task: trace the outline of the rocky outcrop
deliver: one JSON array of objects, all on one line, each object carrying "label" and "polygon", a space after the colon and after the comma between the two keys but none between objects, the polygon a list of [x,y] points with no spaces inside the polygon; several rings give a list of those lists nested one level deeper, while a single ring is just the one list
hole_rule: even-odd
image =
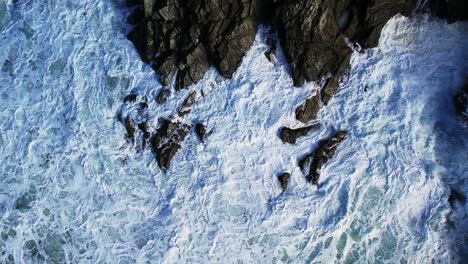
[{"label": "rocky outcrop", "polygon": [[182,124],[179,122],[172,122],[166,119],[159,120],[160,126],[155,133],[151,139],[151,145],[156,157],[158,164],[161,169],[168,170],[172,159],[181,147],[181,143],[186,137],[190,131],[190,126],[186,124]]},{"label": "rocky outcrop", "polygon": [[282,190],[284,193],[287,189],[289,183],[290,177],[290,173],[282,173],[282,174],[278,176],[278,180],[282,189]]},{"label": "rocky outcrop", "polygon": [[415,1],[398,0],[394,1],[381,0],[369,1],[342,0],[338,1],[318,0],[295,1],[280,0],[276,7],[277,25],[281,45],[291,68],[294,84],[299,87],[306,81],[319,81],[324,78],[330,77],[321,91],[320,97],[316,96],[308,99],[304,105],[300,106],[296,112],[298,119],[304,122],[314,119],[322,103],[326,105],[336,91],[341,77],[347,70],[352,50],[347,42],[358,43],[362,48],[376,47],[381,31],[387,20],[398,13],[407,14],[413,9]]},{"label": "rocky outcrop", "polygon": [[308,126],[295,129],[287,128],[288,127],[283,127],[280,132],[280,139],[285,143],[295,144],[298,138],[306,135],[311,131],[317,129],[321,125],[317,124],[313,124],[313,125]]},{"label": "rocky outcrop", "polygon": [[347,131],[337,131],[331,138],[320,141],[317,148],[311,153],[307,155],[299,161],[299,165],[305,176],[307,181],[317,186],[319,181],[320,175],[320,171],[323,165],[327,163],[334,155],[338,147],[341,143],[345,139],[347,135]]},{"label": "rocky outcrop", "polygon": [[211,1],[193,0],[189,1],[181,0],[144,0],[144,21],[134,28],[128,37],[135,45],[144,61],[152,63],[155,70],[160,74],[162,83],[168,86],[174,78],[176,89],[181,89],[201,79],[210,66],[214,65],[222,76],[229,78],[241,62],[242,57],[252,44],[256,34],[258,26],[262,17],[261,11],[265,10],[262,4],[270,1],[252,0]]}]

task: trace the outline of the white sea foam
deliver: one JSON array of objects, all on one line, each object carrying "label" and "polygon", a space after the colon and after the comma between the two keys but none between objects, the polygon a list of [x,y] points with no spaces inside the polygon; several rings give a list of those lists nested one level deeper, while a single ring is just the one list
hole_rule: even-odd
[{"label": "white sea foam", "polygon": [[[260,33],[232,80],[223,80],[212,69],[199,84],[172,95],[163,107],[153,101],[161,86],[150,67],[142,63],[130,42],[125,39],[126,28],[123,1],[84,1],[34,1],[0,2],[0,14],[4,4],[8,15],[1,18],[0,61],[3,65],[0,74],[0,261],[31,262],[45,260],[49,262],[132,263],[237,262],[260,263],[283,262],[339,262],[426,263],[433,259],[446,262],[450,259],[450,245],[446,241],[446,216],[449,211],[447,182],[460,185],[467,193],[466,174],[466,137],[458,136],[456,143],[450,143],[441,123],[457,132],[450,100],[467,69],[467,24],[447,24],[422,17],[409,20],[398,15],[386,25],[378,48],[353,54],[351,74],[336,96],[319,114],[321,129],[301,139],[294,145],[283,144],[277,136],[280,126],[302,126],[294,117],[294,109],[319,88],[312,82],[301,88],[294,88],[283,56],[275,66],[262,55],[267,48]],[[210,133],[204,145],[191,133],[173,160],[171,169],[166,173],[160,171],[151,152],[126,143],[124,127],[115,119],[119,110],[136,118],[146,118],[156,127],[158,117],[172,117],[180,103],[193,90],[198,91],[199,99],[183,122],[205,121]],[[320,190],[307,183],[297,165],[298,159],[313,150],[319,140],[330,135],[332,129],[347,129],[350,133],[333,158],[322,170]],[[148,111],[140,114],[132,104],[122,108],[122,98],[133,90],[148,100]],[[282,194],[276,175],[285,171],[292,173],[288,190]],[[459,213],[460,223],[467,223],[466,215]]]}]

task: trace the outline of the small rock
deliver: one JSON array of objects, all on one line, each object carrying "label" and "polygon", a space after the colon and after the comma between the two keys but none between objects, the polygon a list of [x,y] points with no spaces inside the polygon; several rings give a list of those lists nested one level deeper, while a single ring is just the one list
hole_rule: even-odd
[{"label": "small rock", "polygon": [[141,109],[145,109],[148,108],[148,104],[144,102],[141,102],[139,105]]},{"label": "small rock", "polygon": [[265,55],[270,62],[276,62],[276,40],[275,40],[271,38],[267,38],[266,43],[270,48],[266,53],[265,51]]},{"label": "small rock", "polygon": [[187,114],[191,111],[190,107],[195,103],[196,97],[196,91],[193,91],[184,101],[182,104],[182,106],[178,114],[181,117]]},{"label": "small rock", "polygon": [[168,89],[164,89],[160,91],[156,98],[156,102],[161,105],[162,104],[163,104],[167,101],[168,97],[170,94],[170,90]]},{"label": "small rock", "polygon": [[172,159],[181,147],[180,143],[185,139],[189,132],[191,127],[185,124],[181,124],[178,122],[172,122],[166,119],[160,119],[160,126],[155,133],[151,139],[151,142],[153,150],[156,155],[156,157],[159,167],[164,170],[168,170]]},{"label": "small rock", "polygon": [[134,122],[131,118],[127,118],[125,122],[125,126],[127,133],[127,138],[131,140],[133,140],[135,137],[135,130]]},{"label": "small rock", "polygon": [[199,123],[195,125],[195,131],[199,138],[202,143],[204,143],[204,141],[206,134],[206,128],[204,124],[200,123]]},{"label": "small rock", "polygon": [[320,126],[318,123],[310,126],[303,127],[301,128],[293,129],[285,127],[282,128],[280,134],[280,139],[285,143],[295,144],[298,138],[306,135],[311,131],[316,129]]},{"label": "small rock", "polygon": [[137,95],[135,94],[131,94],[129,95],[128,95],[123,99],[124,103],[131,102],[135,102],[137,98]]},{"label": "small rock", "polygon": [[283,173],[277,177],[279,181],[283,192],[285,192],[288,186],[290,178],[290,173]]}]

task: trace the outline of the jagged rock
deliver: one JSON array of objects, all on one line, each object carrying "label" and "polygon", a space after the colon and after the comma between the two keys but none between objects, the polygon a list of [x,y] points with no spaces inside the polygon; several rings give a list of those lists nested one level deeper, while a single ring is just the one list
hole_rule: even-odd
[{"label": "jagged rock", "polygon": [[302,122],[308,122],[308,121],[316,119],[317,114],[320,109],[322,105],[322,104],[319,93],[306,100],[305,104],[298,107],[295,112],[296,116],[296,119]]},{"label": "jagged rock", "polygon": [[321,125],[317,124],[313,124],[313,125],[295,129],[293,129],[285,127],[282,128],[280,134],[280,139],[285,143],[295,144],[298,138],[306,135],[311,131],[316,129]]},{"label": "jagged rock", "polygon": [[206,129],[205,125],[201,123],[197,123],[195,126],[195,131],[201,142],[204,143],[205,138],[206,134]]},{"label": "jagged rock", "polygon": [[162,104],[164,104],[167,100],[170,94],[170,90],[168,89],[164,89],[160,91],[156,98],[156,102],[161,105]]},{"label": "jagged rock", "polygon": [[127,138],[131,140],[133,140],[135,137],[135,131],[136,131],[134,122],[131,118],[127,118],[125,122],[125,126],[127,134]]},{"label": "jagged rock", "polygon": [[160,121],[160,126],[152,137],[151,142],[152,148],[155,153],[158,164],[160,168],[166,170],[170,167],[170,163],[172,159],[181,147],[180,143],[185,139],[189,132],[191,127],[188,125],[177,122],[171,122],[170,120],[162,119]]},{"label": "jagged rock", "polygon": [[338,131],[329,139],[321,140],[317,148],[311,153],[307,155],[299,161],[299,165],[301,169],[305,175],[307,181],[315,185],[318,185],[320,175],[320,171],[323,165],[327,163],[329,159],[333,157],[335,153],[337,148],[346,137],[348,131]]},{"label": "jagged rock", "polygon": [[181,108],[178,114],[181,117],[187,114],[191,111],[191,106],[195,103],[196,97],[196,91],[193,91],[193,92],[189,94],[182,104]]},{"label": "jagged rock", "polygon": [[145,139],[149,138],[151,136],[151,132],[150,134],[148,124],[147,122],[143,122],[143,123],[138,124],[138,128],[142,131]]},{"label": "jagged rock", "polygon": [[414,0],[410,1],[399,0],[395,1],[378,0],[374,1],[354,1],[350,0],[332,1],[324,0],[288,1],[279,1],[275,9],[277,18],[277,27],[281,45],[292,70],[294,84],[299,87],[306,81],[319,81],[331,73],[331,77],[322,90],[320,98],[314,97],[307,100],[305,104],[299,107],[296,114],[301,121],[306,122],[314,119],[320,107],[316,102],[318,98],[326,105],[335,92],[342,75],[347,71],[352,50],[348,47],[345,37],[354,42],[358,42],[362,47],[367,48],[376,46],[382,29],[388,19],[399,13],[408,14],[414,6]]},{"label": "jagged rock", "polygon": [[282,173],[282,174],[278,176],[278,181],[280,182],[280,186],[281,186],[283,192],[285,192],[288,186],[290,178],[290,173]]},{"label": "jagged rock", "polygon": [[[261,17],[262,18],[260,4],[268,2],[263,0],[240,0],[210,1],[194,0],[190,1],[180,0],[148,0],[144,2],[145,12],[145,20],[132,31],[128,37],[135,45],[144,61],[149,62],[155,62],[154,68],[162,77],[162,81],[166,86],[176,77],[176,88],[183,88],[200,80],[211,65],[215,66],[222,76],[230,77],[238,66],[243,56],[253,43]],[[155,58],[156,52],[160,53],[159,57]]]},{"label": "jagged rock", "polygon": [[468,80],[463,87],[460,90],[453,98],[453,102],[455,107],[456,112],[460,119],[465,122],[468,122]]}]

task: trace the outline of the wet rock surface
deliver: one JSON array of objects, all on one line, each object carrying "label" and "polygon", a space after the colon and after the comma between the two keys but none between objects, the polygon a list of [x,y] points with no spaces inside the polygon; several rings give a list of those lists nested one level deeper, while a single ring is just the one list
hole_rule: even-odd
[{"label": "wet rock surface", "polygon": [[345,139],[347,135],[347,131],[337,131],[331,138],[322,140],[319,143],[317,148],[311,153],[307,155],[299,161],[299,165],[301,169],[305,175],[307,181],[315,185],[318,185],[320,176],[320,171],[323,165],[327,163],[334,155],[338,147]]},{"label": "wet rock surface", "polygon": [[290,173],[283,173],[278,176],[278,180],[280,184],[282,190],[284,193],[287,189],[290,179]]},{"label": "wet rock surface", "polygon": [[254,40],[261,17],[262,3],[269,2],[257,0],[251,1],[247,0],[225,1],[207,1],[195,0],[191,1],[173,0],[145,0],[144,5],[144,22],[141,23],[127,36],[135,45],[144,61],[154,63],[153,67],[161,76],[163,84],[168,85],[175,77],[176,83],[176,88],[181,89],[200,80],[211,65],[214,65],[221,75],[229,78],[238,66],[244,54],[250,47]]},{"label": "wet rock surface", "polygon": [[172,159],[181,147],[181,143],[186,137],[189,134],[191,126],[186,124],[182,124],[179,122],[173,122],[169,120],[165,119],[159,120],[160,126],[156,131],[156,132],[151,139],[151,145],[156,157],[158,164],[161,169],[168,170],[170,166]]},{"label": "wet rock surface", "polygon": [[164,104],[167,100],[170,94],[170,90],[168,89],[162,89],[159,93],[156,98],[156,102],[161,105],[162,104]]},{"label": "wet rock surface", "polygon": [[203,143],[205,142],[206,132],[206,126],[202,123],[197,123],[195,126],[195,131],[201,142]]},{"label": "wet rock surface", "polygon": [[179,116],[181,117],[187,114],[191,111],[191,106],[195,103],[197,95],[198,94],[194,91],[193,91],[186,97],[182,104],[181,108],[178,113]]},{"label": "wet rock surface", "polygon": [[309,126],[293,129],[286,127],[281,128],[280,135],[280,139],[285,143],[295,144],[298,138],[302,137],[306,135],[313,130],[317,129],[321,126],[318,124],[314,124]]}]

